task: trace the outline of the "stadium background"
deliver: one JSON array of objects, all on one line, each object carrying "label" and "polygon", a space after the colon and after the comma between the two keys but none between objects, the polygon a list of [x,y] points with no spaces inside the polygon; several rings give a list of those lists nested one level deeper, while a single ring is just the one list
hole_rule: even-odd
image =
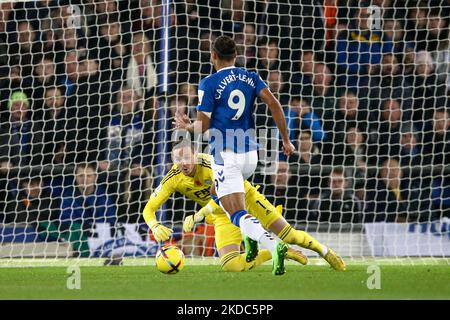
[{"label": "stadium background", "polygon": [[[232,35],[238,44],[237,65],[258,71],[283,104],[292,138],[300,153],[285,160],[281,155],[276,174],[255,174],[254,181],[274,204],[284,204],[286,218],[297,227],[306,229],[345,256],[450,256],[450,172],[448,167],[450,156],[449,74],[450,54],[448,1],[269,1],[171,1],[168,53],[169,77],[167,93],[162,88],[165,53],[163,35],[165,17],[161,1],[58,1],[2,2],[0,14],[0,188],[1,258],[128,255],[153,255],[158,246],[151,238],[141,216],[146,201],[170,165],[169,139],[174,112],[185,112],[194,118],[198,81],[213,71],[209,62],[210,40],[219,34]],[[161,221],[177,230],[174,239],[188,254],[214,255],[212,229],[201,225],[194,234],[181,235],[181,223],[186,214],[194,213],[195,205],[176,195],[160,211]],[[260,129],[274,127],[264,105],[257,105],[257,124]],[[89,176],[75,179],[76,169],[87,163],[94,166]],[[81,187],[83,179],[94,183],[95,187]]]}]

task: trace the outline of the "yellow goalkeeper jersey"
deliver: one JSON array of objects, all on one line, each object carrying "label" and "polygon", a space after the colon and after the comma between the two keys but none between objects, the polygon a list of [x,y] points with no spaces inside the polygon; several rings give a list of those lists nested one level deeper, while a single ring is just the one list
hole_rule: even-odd
[{"label": "yellow goalkeeper jersey", "polygon": [[[193,177],[187,176],[183,174],[176,164],[172,167],[152,194],[144,210],[144,218],[147,224],[151,221],[157,219],[155,214],[159,207],[169,199],[173,193],[178,192],[197,203],[202,207],[204,207],[211,200],[210,189],[214,181],[213,172],[211,168],[210,155],[201,153],[196,155],[198,159],[196,171]],[[208,216],[207,221],[208,223],[212,223],[213,216]]]},{"label": "yellow goalkeeper jersey", "polygon": [[[199,204],[203,208],[209,204],[212,208],[212,215],[205,211],[205,219],[208,224],[214,224],[216,236],[216,245],[218,249],[230,244],[235,244],[239,245],[242,240],[241,232],[239,228],[232,224],[229,218],[223,210],[211,199],[210,190],[214,180],[211,165],[211,156],[206,154],[199,153],[195,175],[192,177],[184,175],[176,164],[170,170],[153,193],[145,207],[143,215],[145,220],[148,225],[152,222],[156,222],[156,217],[155,213],[158,209],[174,192],[178,192]],[[245,180],[244,184],[246,208],[250,214],[256,217],[266,229],[275,221],[282,216],[282,211],[281,206],[276,208],[249,182]]]}]

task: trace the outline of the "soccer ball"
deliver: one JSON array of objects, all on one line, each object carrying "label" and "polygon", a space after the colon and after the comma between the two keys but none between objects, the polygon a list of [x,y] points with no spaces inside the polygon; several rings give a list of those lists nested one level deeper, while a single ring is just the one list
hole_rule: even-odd
[{"label": "soccer ball", "polygon": [[163,246],[157,253],[156,256],[156,266],[159,271],[166,274],[175,274],[182,270],[184,266],[185,262],[185,258],[184,254],[177,246],[173,245]]}]

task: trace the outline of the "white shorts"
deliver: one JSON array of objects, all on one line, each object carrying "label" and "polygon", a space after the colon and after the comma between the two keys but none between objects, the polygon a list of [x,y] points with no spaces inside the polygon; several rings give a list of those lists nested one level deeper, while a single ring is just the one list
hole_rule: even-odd
[{"label": "white shorts", "polygon": [[229,150],[220,152],[224,165],[218,165],[212,162],[212,167],[214,174],[216,193],[219,199],[227,195],[235,193],[244,193],[244,180],[252,176],[257,166],[258,158],[257,150],[252,151],[245,153],[235,153]]}]

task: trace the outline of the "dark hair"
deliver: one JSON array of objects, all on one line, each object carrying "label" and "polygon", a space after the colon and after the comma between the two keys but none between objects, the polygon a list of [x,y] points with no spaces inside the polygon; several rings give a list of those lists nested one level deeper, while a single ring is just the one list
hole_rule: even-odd
[{"label": "dark hair", "polygon": [[449,109],[448,111],[446,107],[437,107],[439,108],[435,109],[434,114],[439,113],[449,113],[450,115]]},{"label": "dark hair", "polygon": [[305,130],[300,130],[298,138],[301,138],[299,137],[303,134],[308,134],[311,138],[312,134],[311,130],[307,129],[303,129]]},{"label": "dark hair", "polygon": [[97,165],[93,162],[82,162],[76,165],[76,172],[77,172],[82,169],[86,170],[84,169],[91,168],[96,174],[97,172]]},{"label": "dark hair", "polygon": [[48,91],[53,90],[59,90],[62,96],[65,98],[65,88],[63,86],[59,85],[52,85],[46,88],[45,89],[45,95]]},{"label": "dark hair", "polygon": [[42,181],[40,177],[26,177],[20,180],[20,182],[21,185],[28,183],[35,184],[41,184],[41,180]]},{"label": "dark hair", "polygon": [[334,167],[330,173],[330,175],[333,174],[343,175],[345,176],[344,168],[340,166],[336,167]]},{"label": "dark hair", "polygon": [[212,49],[217,53],[218,57],[220,60],[229,61],[233,60],[236,56],[236,45],[234,41],[234,40],[227,36],[220,36],[215,39]]}]

